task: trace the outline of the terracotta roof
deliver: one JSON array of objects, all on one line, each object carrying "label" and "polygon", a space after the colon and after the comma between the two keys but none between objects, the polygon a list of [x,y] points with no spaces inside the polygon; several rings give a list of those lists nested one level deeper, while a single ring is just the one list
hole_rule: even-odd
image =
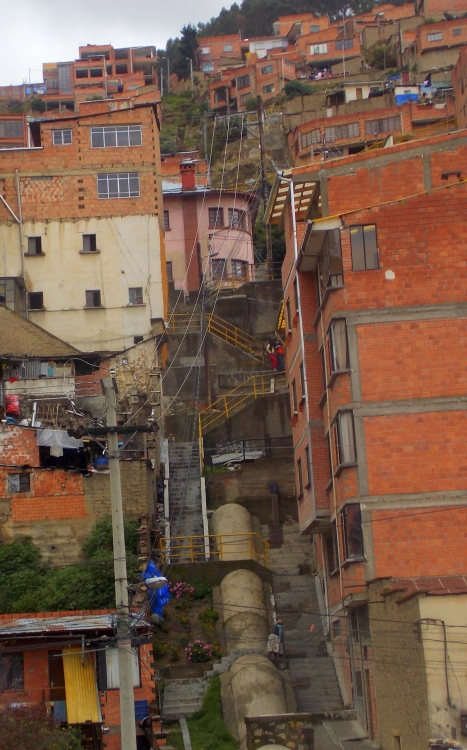
[{"label": "terracotta roof", "polygon": [[0,306],[0,357],[29,358],[64,358],[78,356],[81,352],[24,317],[1,305]]},{"label": "terracotta roof", "polygon": [[388,584],[387,588],[384,593],[388,594],[398,592],[403,594],[400,601],[405,600],[419,593],[424,593],[430,596],[458,595],[467,593],[467,576],[424,577],[399,579],[392,579]]}]

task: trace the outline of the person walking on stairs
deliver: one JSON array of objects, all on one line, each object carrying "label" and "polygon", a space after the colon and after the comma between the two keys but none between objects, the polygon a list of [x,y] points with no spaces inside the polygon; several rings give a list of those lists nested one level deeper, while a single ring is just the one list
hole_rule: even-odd
[{"label": "person walking on stairs", "polygon": [[284,655],[284,634],[283,625],[281,620],[277,620],[268,639],[267,645],[268,657],[274,659]]}]

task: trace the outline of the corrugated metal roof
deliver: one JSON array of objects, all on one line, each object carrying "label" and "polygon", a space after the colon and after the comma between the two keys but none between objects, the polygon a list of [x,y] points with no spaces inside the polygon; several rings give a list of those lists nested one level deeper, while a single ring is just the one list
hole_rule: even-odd
[{"label": "corrugated metal roof", "polygon": [[[112,614],[67,616],[46,618],[35,617],[21,618],[4,622],[0,622],[0,638],[4,635],[60,632],[72,630],[77,631],[108,629],[114,630],[116,625],[116,614]],[[131,615],[134,625],[148,627],[149,623],[138,619],[135,615]]]}]

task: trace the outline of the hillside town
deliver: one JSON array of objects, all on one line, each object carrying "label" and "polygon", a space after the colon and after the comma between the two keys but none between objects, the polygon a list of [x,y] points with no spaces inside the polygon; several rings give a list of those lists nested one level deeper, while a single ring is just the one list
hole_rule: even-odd
[{"label": "hillside town", "polygon": [[6,750],[433,750],[467,747],[467,419],[467,192],[467,0],[424,0],[319,14],[310,11],[276,16],[267,34],[245,36],[244,2],[233,7],[238,33],[217,34],[230,11],[206,24],[184,26],[166,48],[88,44],[72,49],[69,61],[43,62],[42,80],[0,86],[0,746]]}]

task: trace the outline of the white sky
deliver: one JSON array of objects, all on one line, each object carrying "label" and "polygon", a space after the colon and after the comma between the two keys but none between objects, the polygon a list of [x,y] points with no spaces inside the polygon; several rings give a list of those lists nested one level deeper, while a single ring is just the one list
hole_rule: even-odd
[{"label": "white sky", "polygon": [[31,82],[42,82],[42,63],[77,59],[79,45],[109,43],[116,47],[152,45],[163,49],[168,38],[179,36],[181,27],[190,23],[205,22],[219,13],[223,4],[230,8],[230,1],[214,0],[129,0],[2,0],[2,11],[0,51],[0,85],[18,84],[30,78]]}]

